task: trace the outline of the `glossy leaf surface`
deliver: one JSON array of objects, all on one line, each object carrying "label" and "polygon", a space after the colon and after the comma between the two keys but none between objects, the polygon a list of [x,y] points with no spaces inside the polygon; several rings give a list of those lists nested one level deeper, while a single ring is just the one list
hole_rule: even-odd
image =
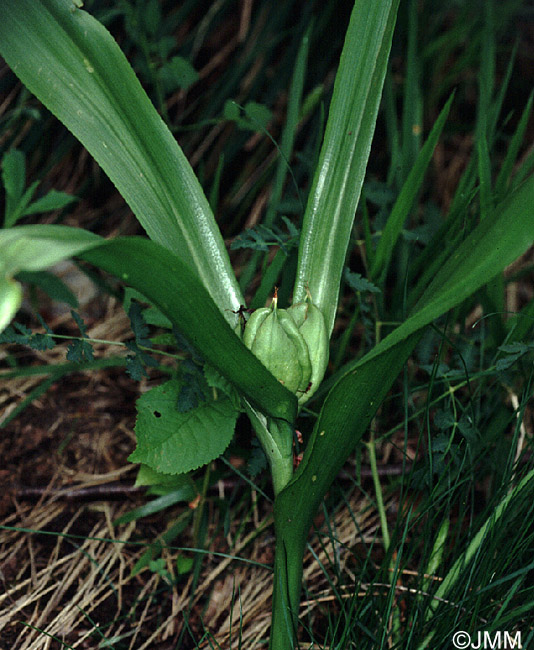
[{"label": "glossy leaf surface", "polygon": [[233,322],[233,315],[224,309],[238,309],[243,300],[220,233],[202,188],[182,151],[150,101],[117,43],[103,26],[85,11],[74,6],[71,0],[0,0],[0,52],[15,73],[28,88],[80,140],[113,182],[151,238],[179,255],[200,278],[229,321]]},{"label": "glossy leaf surface", "polygon": [[158,244],[149,240],[135,237],[105,240],[83,230],[60,226],[22,226],[0,232],[0,259],[5,263],[0,279],[0,289],[8,283],[16,272],[24,270],[39,270],[68,257],[76,255],[111,273],[146,296],[183,334],[209,363],[228,380],[263,413],[274,418],[281,418],[293,422],[296,415],[297,403],[296,397],[287,391],[243,344],[213,301],[200,280],[180,258]]},{"label": "glossy leaf surface", "polygon": [[373,3],[357,0],[354,5],[336,78],[323,145],[304,216],[300,242],[298,268],[294,291],[294,303],[303,301],[309,288],[313,301],[323,313],[329,334],[332,330],[336,311],[341,277],[350,236],[366,168],[385,75],[399,0],[385,0]]},{"label": "glossy leaf surface", "polygon": [[418,340],[423,328],[483,286],[526,250],[534,240],[534,214],[530,206],[534,205],[534,177],[530,177],[500,208],[486,218],[465,240],[442,268],[428,288],[411,316],[362,359],[351,364],[326,397],[301,463],[292,480],[278,495],[275,501],[275,524],[284,556],[297,559],[278,569],[287,573],[291,607],[297,603],[302,573],[302,555],[308,532],[317,508],[343,464],[361,439],[370,422]]}]

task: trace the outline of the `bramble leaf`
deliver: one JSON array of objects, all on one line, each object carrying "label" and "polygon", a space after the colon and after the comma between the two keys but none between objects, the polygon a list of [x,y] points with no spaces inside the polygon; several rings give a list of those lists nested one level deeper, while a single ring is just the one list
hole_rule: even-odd
[{"label": "bramble leaf", "polygon": [[179,380],[171,380],[145,393],[137,402],[138,415],[135,430],[138,442],[136,450],[129,457],[130,461],[145,464],[158,472],[172,474],[185,473],[208,463],[222,454],[232,439],[238,413],[228,398],[202,402],[198,407],[181,414],[176,407],[177,402],[182,385]]}]

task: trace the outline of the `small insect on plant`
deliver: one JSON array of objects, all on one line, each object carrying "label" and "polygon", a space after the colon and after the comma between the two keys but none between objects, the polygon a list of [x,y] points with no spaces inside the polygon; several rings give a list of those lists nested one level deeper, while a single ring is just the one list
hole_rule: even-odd
[{"label": "small insect on plant", "polygon": [[247,315],[250,315],[255,310],[249,309],[244,305],[240,305],[237,310],[229,310],[234,314],[238,315],[238,323],[237,328],[240,335],[242,335],[244,331],[247,321]]},{"label": "small insect on plant", "polygon": [[[80,141],[114,183],[149,236],[106,239],[86,230],[58,225],[22,225],[0,230],[0,326],[5,330],[22,303],[19,272],[41,270],[71,256],[102,269],[142,295],[194,348],[208,385],[218,388],[189,405],[196,418],[175,408],[183,386],[174,378],[138,399],[137,447],[129,458],[159,476],[184,475],[214,461],[229,447],[239,414],[246,414],[268,461],[274,495],[275,548],[270,650],[297,648],[304,553],[316,512],[347,457],[363,446],[362,437],[427,327],[496,277],[531,245],[534,238],[534,176],[526,174],[517,182],[506,182],[497,202],[481,201],[479,213],[469,204],[447,219],[423,249],[414,249],[414,273],[406,273],[405,302],[397,326],[365,353],[343,365],[323,384],[344,270],[384,85],[399,0],[356,0],[350,17],[321,144],[302,220],[296,268],[290,279],[288,308],[282,308],[276,291],[271,301],[249,310],[204,190],[174,137],[147,96],[122,51],[107,30],[75,0],[0,0],[0,52],[19,79]],[[366,235],[369,286],[384,287],[407,221],[454,99],[448,98],[422,147],[417,151],[379,236]],[[303,83],[310,40],[309,29],[298,44],[292,88]],[[480,167],[472,167],[471,183],[462,196],[477,196],[486,197],[482,146]],[[300,457],[294,460],[294,438],[302,414],[313,423]],[[456,573],[439,586],[440,603],[446,601]],[[507,495],[508,503],[534,476],[532,472]]]}]

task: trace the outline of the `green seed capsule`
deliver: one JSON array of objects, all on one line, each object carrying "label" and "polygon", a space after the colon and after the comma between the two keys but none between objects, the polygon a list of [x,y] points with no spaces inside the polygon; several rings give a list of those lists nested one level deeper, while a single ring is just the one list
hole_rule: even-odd
[{"label": "green seed capsule", "polygon": [[303,335],[299,330],[294,321],[286,310],[278,310],[278,315],[279,321],[287,335],[294,345],[297,351],[298,362],[302,372],[302,378],[297,390],[300,391],[306,391],[311,378],[312,370],[308,346]]},{"label": "green seed capsule", "polygon": [[310,381],[303,393],[299,395],[299,403],[303,404],[310,398],[317,389],[324,375],[328,363],[329,341],[324,318],[320,310],[309,299],[304,302],[297,303],[290,307],[287,311],[294,321],[307,346],[311,364],[311,369]]},{"label": "green seed capsule", "polygon": [[276,297],[270,308],[257,309],[250,317],[245,327],[243,338],[245,344],[268,369],[287,389],[296,394],[308,385],[311,375],[311,365],[306,342],[293,321],[284,310],[276,308]]}]

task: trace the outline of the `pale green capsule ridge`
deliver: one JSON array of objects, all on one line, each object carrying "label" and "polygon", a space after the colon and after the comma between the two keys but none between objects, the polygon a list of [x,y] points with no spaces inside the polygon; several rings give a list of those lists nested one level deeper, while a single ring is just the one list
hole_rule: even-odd
[{"label": "pale green capsule ridge", "polygon": [[297,351],[298,360],[302,375],[300,383],[297,390],[300,392],[306,391],[311,378],[312,370],[308,346],[304,337],[292,318],[286,310],[278,310],[278,319],[286,334],[290,339],[294,345]]},{"label": "pale green capsule ridge", "polygon": [[310,381],[303,393],[298,396],[299,404],[303,404],[314,394],[323,378],[327,367],[329,355],[329,340],[325,322],[323,315],[317,306],[312,303],[309,295],[306,301],[297,303],[291,306],[287,311],[295,323],[307,346],[311,365]]},{"label": "pale green capsule ridge", "polygon": [[271,312],[271,308],[261,308],[254,311],[249,318],[245,326],[243,333],[243,341],[247,348],[251,349],[255,337],[259,328]]}]

